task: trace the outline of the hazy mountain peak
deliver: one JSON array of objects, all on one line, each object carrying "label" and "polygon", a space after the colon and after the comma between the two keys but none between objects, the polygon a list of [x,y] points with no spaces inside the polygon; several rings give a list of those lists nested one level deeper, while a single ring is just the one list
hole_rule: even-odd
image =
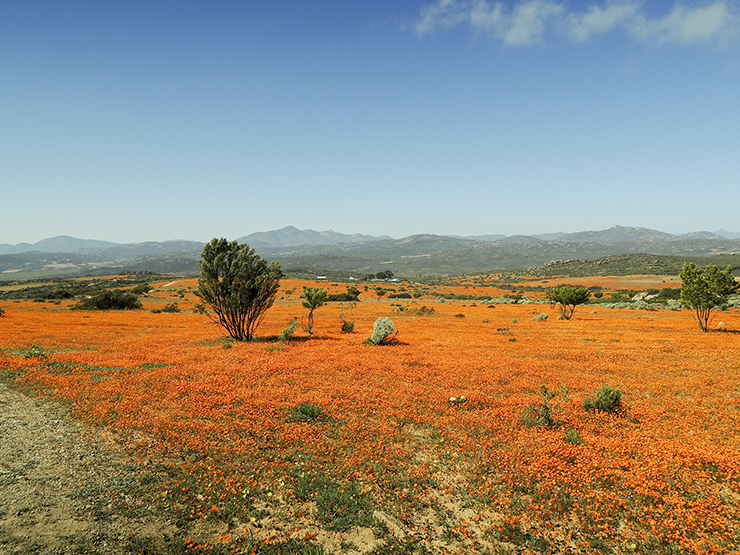
[{"label": "hazy mountain peak", "polygon": [[390,238],[386,236],[377,237],[368,235],[356,234],[349,235],[335,232],[331,229],[319,232],[314,230],[300,230],[293,226],[287,226],[281,229],[264,232],[258,232],[236,239],[241,243],[248,243],[252,248],[261,247],[287,247],[309,245],[321,245],[339,243],[357,243],[380,240]]},{"label": "hazy mountain peak", "polygon": [[33,244],[26,243],[22,243],[15,245],[4,244],[0,245],[0,254],[13,254],[36,251],[46,253],[69,253],[84,249],[99,249],[108,248],[116,245],[116,243],[105,241],[83,239],[79,239],[65,235],[62,235],[44,239]]},{"label": "hazy mountain peak", "polygon": [[734,240],[735,239],[740,239],[740,232],[733,232],[722,229],[719,230],[714,233],[726,239]]}]

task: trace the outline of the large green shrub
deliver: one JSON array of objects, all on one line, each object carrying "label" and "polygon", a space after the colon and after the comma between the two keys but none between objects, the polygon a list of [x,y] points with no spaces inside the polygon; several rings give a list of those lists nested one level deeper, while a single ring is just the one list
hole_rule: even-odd
[{"label": "large green shrub", "polygon": [[273,304],[282,273],[278,262],[268,263],[245,244],[215,238],[204,246],[200,262],[201,274],[195,294],[216,314],[212,318],[228,332],[229,336],[237,340],[250,340],[266,312]]},{"label": "large green shrub", "polygon": [[137,296],[129,292],[117,289],[111,290],[104,290],[88,298],[84,299],[72,308],[86,310],[105,310],[114,309],[118,310],[127,309],[140,309],[142,305]]}]

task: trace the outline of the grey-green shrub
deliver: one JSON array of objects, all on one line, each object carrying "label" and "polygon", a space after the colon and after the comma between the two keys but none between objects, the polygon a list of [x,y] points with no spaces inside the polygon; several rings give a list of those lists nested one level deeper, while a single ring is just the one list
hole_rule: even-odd
[{"label": "grey-green shrub", "polygon": [[298,319],[294,318],[283,330],[280,336],[280,340],[285,342],[291,340],[299,324]]},{"label": "grey-green shrub", "polygon": [[375,320],[373,334],[365,341],[369,344],[378,345],[384,345],[389,343],[394,339],[397,332],[391,320],[390,319],[381,317]]},{"label": "grey-green shrub", "polygon": [[583,403],[583,407],[586,411],[593,412],[598,411],[600,412],[615,413],[621,412],[624,408],[622,402],[622,394],[621,390],[608,386],[604,386],[596,392],[593,397],[586,397]]},{"label": "grey-green shrub", "polygon": [[543,321],[547,319],[549,315],[546,313],[542,313],[535,315],[533,318],[534,321]]}]

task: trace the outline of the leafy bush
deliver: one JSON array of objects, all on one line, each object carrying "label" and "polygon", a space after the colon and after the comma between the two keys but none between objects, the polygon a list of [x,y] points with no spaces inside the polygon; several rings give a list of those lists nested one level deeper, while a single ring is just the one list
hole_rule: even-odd
[{"label": "leafy bush", "polygon": [[299,324],[298,318],[293,318],[290,322],[283,330],[280,336],[280,340],[286,342],[290,340],[293,336]]},{"label": "leafy bush", "polygon": [[140,284],[131,289],[130,292],[135,295],[143,295],[151,291],[152,289],[151,285],[147,284]]},{"label": "leafy bush", "polygon": [[354,331],[354,327],[355,323],[354,321],[342,321],[341,327],[341,331],[344,333],[351,333]]},{"label": "leafy bush", "polygon": [[547,319],[549,315],[546,313],[542,313],[535,315],[533,318],[534,321],[543,321]]},{"label": "leafy bush", "polygon": [[85,299],[73,307],[74,309],[91,310],[103,310],[114,309],[118,310],[127,309],[140,309],[142,305],[137,296],[129,292],[117,289],[101,291],[89,298]]},{"label": "leafy bush", "polygon": [[211,318],[224,328],[232,339],[242,341],[250,341],[266,310],[270,308],[279,289],[279,281],[283,274],[277,261],[269,264],[247,245],[215,238],[204,246],[199,264],[201,273],[195,293],[216,315]]},{"label": "leafy bush", "polygon": [[398,332],[390,319],[381,317],[376,320],[374,324],[374,331],[370,338],[367,339],[365,343],[375,345],[385,345],[392,342]]},{"label": "leafy bush", "polygon": [[325,418],[324,412],[322,408],[316,404],[303,402],[292,409],[289,420],[293,422],[307,422]]},{"label": "leafy bush", "polygon": [[177,313],[181,311],[177,304],[178,303],[172,303],[164,306],[161,310],[161,312],[166,313]]},{"label": "leafy bush", "polygon": [[604,386],[595,393],[594,397],[587,397],[583,403],[583,407],[586,411],[593,412],[597,411],[611,413],[623,412],[624,408],[622,402],[622,392],[618,389],[608,386]]},{"label": "leafy bush", "polygon": [[0,317],[3,317],[5,313],[5,311],[1,306],[0,308]]},{"label": "leafy bush", "polygon": [[357,302],[361,293],[360,289],[353,285],[348,285],[346,293],[332,294],[327,294],[324,302]]},{"label": "leafy bush", "polygon": [[408,293],[404,292],[400,292],[402,293],[394,293],[389,295],[388,298],[391,299],[396,299],[400,298],[405,299],[411,299],[412,295]]}]

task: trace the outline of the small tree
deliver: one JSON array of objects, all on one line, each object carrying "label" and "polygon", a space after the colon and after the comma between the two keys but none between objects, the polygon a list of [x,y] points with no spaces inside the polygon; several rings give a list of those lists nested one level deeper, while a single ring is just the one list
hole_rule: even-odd
[{"label": "small tree", "polygon": [[278,262],[268,263],[246,244],[239,244],[235,241],[229,242],[223,238],[219,239],[215,238],[204,246],[200,262],[201,275],[195,293],[216,315],[210,317],[224,328],[231,337],[239,341],[250,340],[268,308],[272,307],[282,273]]},{"label": "small tree", "polygon": [[328,290],[321,288],[313,288],[305,286],[303,288],[303,295],[304,299],[302,303],[303,307],[309,308],[308,323],[306,330],[309,334],[313,334],[314,310],[317,308],[325,304],[327,298]]},{"label": "small tree", "polygon": [[562,285],[564,286],[552,287],[547,290],[547,297],[552,304],[558,304],[562,317],[567,320],[571,319],[577,306],[585,303],[589,300],[590,292],[586,287],[578,286],[574,286]]},{"label": "small tree", "polygon": [[360,289],[357,287],[353,285],[348,285],[347,288],[347,292],[346,294],[350,297],[352,297],[354,301],[357,301],[361,293]]},{"label": "small tree", "polygon": [[725,270],[720,271],[716,265],[710,265],[703,269],[699,268],[693,263],[684,265],[679,275],[682,281],[682,286],[680,294],[680,300],[682,304],[694,310],[694,314],[702,331],[707,332],[712,309],[726,303],[727,297],[739,290],[740,286],[732,274],[732,267],[728,266]]}]

